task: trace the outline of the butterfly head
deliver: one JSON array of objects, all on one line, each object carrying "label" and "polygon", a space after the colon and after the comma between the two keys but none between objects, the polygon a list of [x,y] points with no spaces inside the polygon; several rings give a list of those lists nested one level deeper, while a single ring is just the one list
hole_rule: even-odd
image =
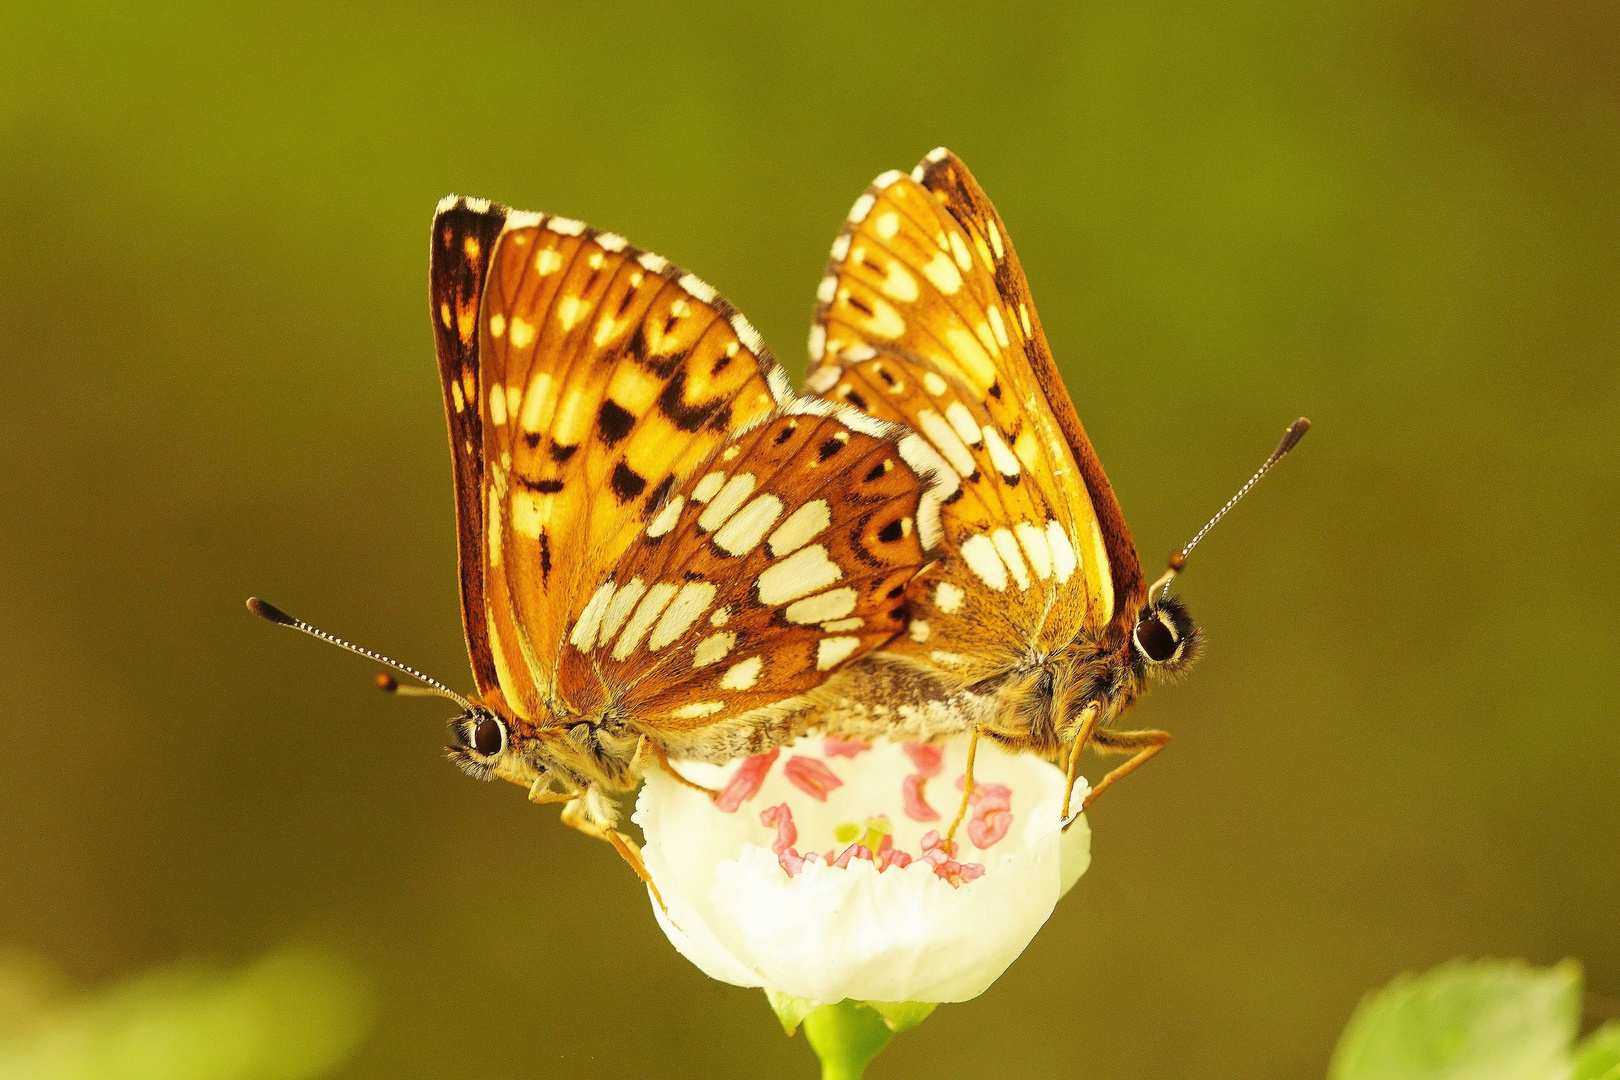
[{"label": "butterfly head", "polygon": [[1161,595],[1144,607],[1132,632],[1131,643],[1133,659],[1143,673],[1162,679],[1177,677],[1187,670],[1201,652],[1202,634],[1179,597]]},{"label": "butterfly head", "polygon": [[501,766],[511,747],[510,730],[505,720],[493,710],[477,704],[469,704],[466,710],[449,722],[450,744],[446,748],[447,755],[464,771],[478,779],[490,779]]}]

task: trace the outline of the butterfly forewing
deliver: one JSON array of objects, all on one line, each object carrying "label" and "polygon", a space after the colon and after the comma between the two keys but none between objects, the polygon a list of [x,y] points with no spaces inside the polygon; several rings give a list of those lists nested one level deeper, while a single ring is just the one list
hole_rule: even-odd
[{"label": "butterfly forewing", "polygon": [[450,434],[456,488],[460,582],[465,632],[479,694],[498,691],[499,679],[489,642],[482,547],[486,536],[483,511],[484,456],[483,427],[478,403],[482,376],[479,364],[479,306],[491,254],[506,219],[506,208],[483,201],[450,197],[442,201],[434,220],[430,266],[431,314]]},{"label": "butterfly forewing", "polygon": [[945,511],[946,558],[918,594],[919,627],[889,648],[920,655],[941,666],[977,664],[975,642],[1021,648],[1068,641],[1081,629],[1093,637],[1140,602],[1144,592],[1139,562],[1115,500],[1053,364],[1020,264],[998,215],[959,159],[936,150],[910,175],[886,173],[858,200],[834,246],[818,296],[808,388],[912,427],[929,439],[962,477],[963,496]]}]

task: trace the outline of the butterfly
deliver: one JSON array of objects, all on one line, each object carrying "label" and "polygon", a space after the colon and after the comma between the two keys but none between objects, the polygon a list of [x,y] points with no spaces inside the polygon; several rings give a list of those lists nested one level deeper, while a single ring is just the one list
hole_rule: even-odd
[{"label": "butterfly", "polygon": [[617,830],[612,794],[633,789],[645,766],[674,757],[719,762],[771,748],[802,733],[829,677],[903,630],[906,586],[942,540],[941,505],[960,484],[928,440],[849,405],[792,394],[787,377],[747,320],[703,281],[623,239],[568,218],[513,211],[489,202],[451,196],[440,203],[431,229],[430,304],[453,456],[462,614],[477,692],[451,725],[450,756],[470,774],[522,783],[536,802],[565,801],[564,821],[615,846],[646,880],[634,843]]},{"label": "butterfly", "polygon": [[[1113,726],[1153,681],[1179,676],[1199,654],[1202,634],[1179,599],[1148,585],[1120,507],[1057,370],[1009,234],[995,209],[959,157],[940,147],[908,174],[887,171],[857,199],[831,250],[811,329],[808,390],[922,434],[950,466],[960,482],[943,511],[944,540],[938,560],[910,585],[908,630],[860,662],[849,678],[860,680],[820,717],[823,726],[851,737],[936,737],[968,731],[1014,749],[1034,751],[1067,768],[1071,790],[1082,749],[1129,756],[1092,789],[1085,803],[1159,752],[1171,737],[1159,730],[1118,730]],[[901,708],[878,711],[871,706],[874,688]]]}]

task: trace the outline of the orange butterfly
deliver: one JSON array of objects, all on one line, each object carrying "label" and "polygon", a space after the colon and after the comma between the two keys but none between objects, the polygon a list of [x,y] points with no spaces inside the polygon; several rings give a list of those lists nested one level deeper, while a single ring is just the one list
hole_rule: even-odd
[{"label": "orange butterfly", "polygon": [[525,784],[536,801],[566,801],[565,822],[611,842],[640,870],[606,794],[633,789],[648,754],[718,762],[771,747],[801,734],[829,674],[887,641],[903,626],[903,589],[940,539],[939,504],[958,484],[927,441],[851,408],[791,395],[786,377],[749,323],[700,279],[577,221],[451,197],[442,202],[432,227],[431,304],[455,466],[463,614],[478,694],[453,727],[452,757],[472,773]]},{"label": "orange butterfly", "polygon": [[462,705],[447,752],[470,774],[522,783],[536,802],[562,801],[566,823],[613,844],[646,881],[637,848],[618,830],[612,794],[632,790],[650,759],[668,767],[669,755],[717,763],[770,748],[803,733],[833,672],[888,641],[904,624],[904,589],[941,538],[940,504],[958,486],[954,473],[919,435],[814,396],[799,398],[751,325],[707,284],[617,236],[566,218],[511,211],[485,201],[450,197],[440,203],[432,231],[430,299],[454,462],[463,618],[478,693],[469,699],[409,668],[328,635],[255,598],[251,610],[400,669]]},{"label": "orange butterfly", "polygon": [[[970,730],[1016,749],[1029,749],[1068,766],[1071,788],[1081,749],[1131,756],[1093,788],[1085,802],[1162,750],[1170,735],[1158,730],[1120,731],[1111,727],[1153,680],[1179,675],[1199,654],[1200,631],[1178,599],[1148,587],[1121,510],[1054,363],[1013,245],[995,209],[961,161],[942,147],[929,154],[910,175],[887,172],[859,197],[833,246],[810,337],[809,390],[922,433],[959,476],[961,488],[943,512],[944,542],[940,560],[911,586],[909,630],[858,665],[859,686],[823,714],[822,723],[847,735],[929,737]],[[874,685],[907,706],[879,715],[865,702]]]}]

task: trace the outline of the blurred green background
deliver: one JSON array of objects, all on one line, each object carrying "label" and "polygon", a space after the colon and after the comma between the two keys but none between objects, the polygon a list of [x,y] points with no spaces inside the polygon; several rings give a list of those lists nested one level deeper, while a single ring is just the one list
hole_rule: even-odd
[{"label": "blurred green background", "polygon": [[1136,718],[1176,733],[1170,750],[1095,808],[1095,864],[1027,953],[990,992],[894,1042],[873,1077],[946,1070],[983,1077],[1315,1077],[1363,991],[1456,954],[1582,959],[1596,1000],[1620,998],[1620,803],[1614,562],[1620,493],[1620,9],[1609,3],[1244,4],[649,6],[44,4],[0,6],[0,424],[0,672],[7,751],[0,760],[0,947],[39,956],[81,987],[190,957],[238,966],[289,940],[342,954],[376,987],[376,1026],[345,1076],[368,1077],[811,1076],[809,1050],[781,1036],[761,994],[709,982],[672,951],[619,859],[506,786],[479,787],[440,759],[445,708],[376,694],[367,664],[256,622],[241,601],[256,592],[329,629],[469,686],[457,604],[450,471],[426,305],[427,225],[449,190],[588,219],[697,271],[746,311],[796,376],[825,251],[849,205],[872,177],[946,143],[969,162],[1009,223],[1069,386],[1151,567],[1192,534],[1302,411],[1318,425],[1299,452],[1201,547],[1180,590],[1209,632],[1210,653],[1187,683],[1152,694]]}]

